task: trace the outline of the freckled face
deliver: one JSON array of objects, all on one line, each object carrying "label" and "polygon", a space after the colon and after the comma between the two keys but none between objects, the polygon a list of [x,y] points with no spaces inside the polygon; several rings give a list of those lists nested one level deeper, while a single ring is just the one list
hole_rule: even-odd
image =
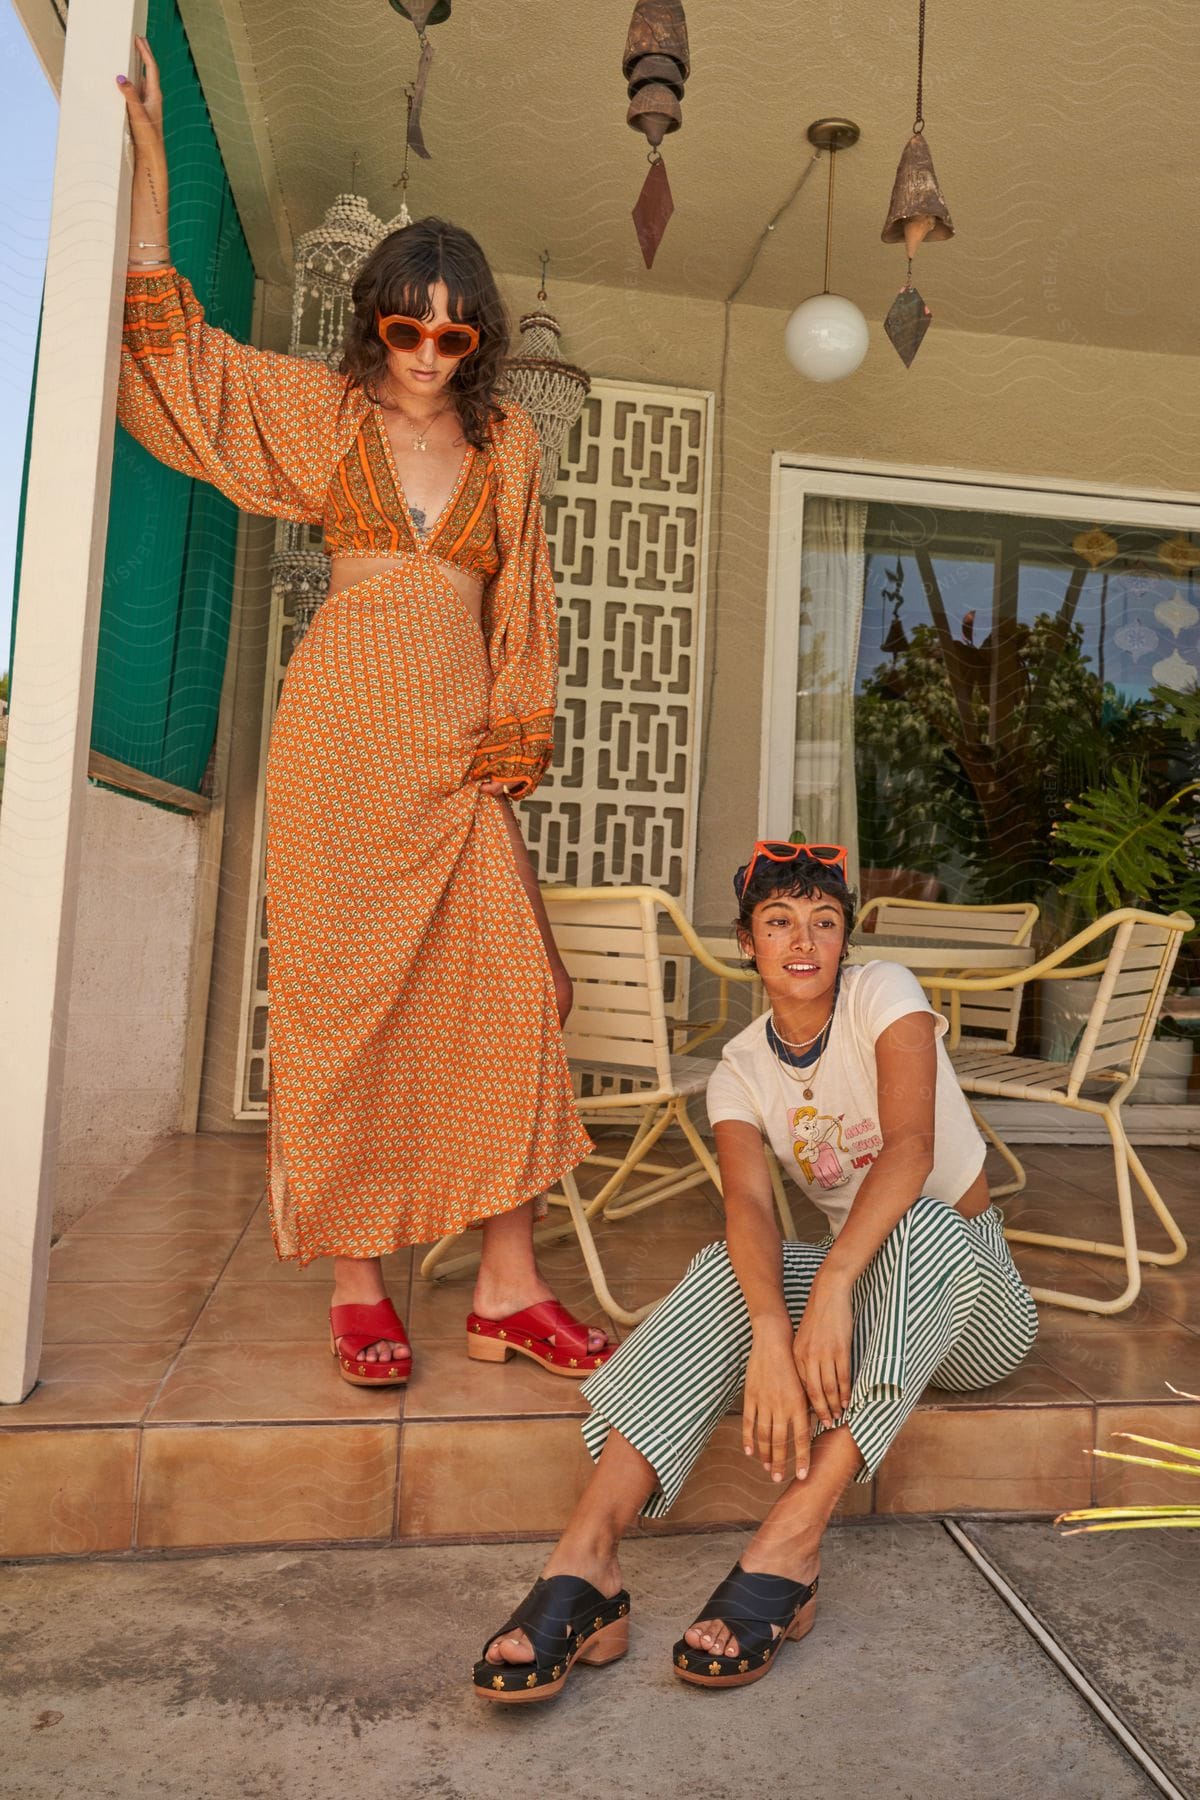
[{"label": "freckled face", "polygon": [[818,1002],[830,996],[835,985],[845,937],[845,922],[842,910],[834,901],[819,895],[814,899],[777,896],[755,906],[751,921],[750,946],[768,996],[773,1005]]}]

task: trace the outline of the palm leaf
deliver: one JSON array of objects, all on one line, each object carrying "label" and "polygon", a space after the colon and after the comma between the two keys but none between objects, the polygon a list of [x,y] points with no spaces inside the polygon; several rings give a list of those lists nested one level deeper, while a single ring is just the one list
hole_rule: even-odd
[{"label": "palm leaf", "polygon": [[1054,826],[1055,839],[1067,846],[1067,853],[1056,858],[1060,867],[1072,874],[1063,891],[1076,898],[1094,915],[1138,902],[1151,903],[1190,876],[1192,860],[1183,833],[1184,822],[1179,815],[1180,802],[1200,788],[1200,782],[1189,782],[1159,807],[1150,806],[1144,795],[1144,770],[1139,763],[1113,770],[1108,786],[1090,789],[1067,807],[1071,815]]}]

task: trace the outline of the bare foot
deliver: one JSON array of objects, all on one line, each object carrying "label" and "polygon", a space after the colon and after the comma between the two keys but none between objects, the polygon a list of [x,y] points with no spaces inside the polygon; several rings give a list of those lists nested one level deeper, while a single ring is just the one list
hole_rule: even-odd
[{"label": "bare foot", "polygon": [[[506,1290],[483,1280],[482,1271],[474,1292],[473,1310],[481,1319],[500,1320],[538,1304],[555,1301],[556,1295],[546,1282],[538,1275],[519,1289]],[[601,1328],[588,1327],[588,1355],[600,1354],[610,1343],[606,1332]],[[555,1339],[552,1333],[548,1341],[554,1343]]]},{"label": "bare foot", "polygon": [[[332,1306],[353,1305],[372,1306],[387,1297],[379,1259],[336,1258],[335,1262]],[[410,1353],[406,1345],[398,1341],[384,1339],[373,1343],[357,1353],[357,1360],[369,1362],[407,1360]],[[343,1339],[339,1336],[336,1341],[339,1353]]]},{"label": "bare foot", "polygon": [[[820,1571],[819,1538],[816,1545],[801,1545],[767,1532],[764,1528],[753,1538],[739,1560],[745,1573],[768,1573],[811,1586]],[[702,1619],[686,1629],[684,1639],[694,1649],[709,1651],[718,1656],[735,1657],[739,1654],[739,1643],[735,1635],[721,1619]],[[772,1636],[779,1636],[779,1627],[772,1627]]]},{"label": "bare foot", "polygon": [[[542,1572],[543,1579],[555,1575],[570,1574],[587,1581],[609,1599],[619,1593],[623,1585],[619,1563],[616,1555],[603,1559],[581,1552],[564,1551],[561,1543],[551,1555]],[[485,1653],[485,1660],[494,1664],[522,1664],[534,1661],[534,1650],[523,1630],[496,1637],[490,1642]]]}]

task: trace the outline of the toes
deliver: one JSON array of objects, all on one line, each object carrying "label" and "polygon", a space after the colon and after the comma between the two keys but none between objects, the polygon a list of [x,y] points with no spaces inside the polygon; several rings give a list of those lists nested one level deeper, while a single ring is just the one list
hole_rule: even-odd
[{"label": "toes", "polygon": [[523,1631],[497,1638],[490,1644],[486,1653],[486,1660],[493,1664],[516,1663],[527,1663],[533,1661],[533,1652],[530,1644]]},{"label": "toes", "polygon": [[702,1649],[712,1649],[712,1635],[715,1628],[713,1621],[698,1621],[685,1631],[685,1639],[693,1648]]}]

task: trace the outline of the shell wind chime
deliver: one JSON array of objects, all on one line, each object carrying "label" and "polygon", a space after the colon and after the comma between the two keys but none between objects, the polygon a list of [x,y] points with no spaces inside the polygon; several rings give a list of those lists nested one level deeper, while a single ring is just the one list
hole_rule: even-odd
[{"label": "shell wind chime", "polygon": [[921,243],[943,241],[954,236],[954,225],[937,180],[929,148],[924,136],[923,87],[926,0],[919,0],[917,83],[915,116],[911,136],[901,155],[886,220],[881,235],[883,243],[904,243],[907,257],[906,280],[885,318],[884,330],[907,368],[912,364],[932,320],[932,314],[912,280],[912,261]]},{"label": "shell wind chime", "polygon": [[690,68],[687,28],[682,0],[636,0],[622,63],[630,103],[626,122],[647,137],[650,167],[632,215],[646,267],[650,269],[675,206],[660,148],[664,136],[678,130],[682,123],[681,103]]},{"label": "shell wind chime", "polygon": [[[295,240],[293,307],[289,354],[324,363],[334,370],[340,361],[351,305],[351,287],[358,270],[384,233],[384,226],[357,192],[337,194],[319,224]],[[308,525],[289,521],[280,525],[271,566],[272,586],[285,591],[285,609],[293,618],[293,648],[297,645],[327,593],[331,563],[324,551],[313,546]],[[359,159],[356,153],[353,172],[357,175]]]},{"label": "shell wind chime", "polygon": [[550,497],[556,484],[562,449],[591,389],[588,372],[563,360],[557,343],[562,331],[557,319],[547,308],[546,273],[550,254],[544,251],[541,261],[541,280],[537,295],[538,309],[521,317],[519,324],[521,349],[506,361],[505,392],[526,409],[536,423],[541,443],[540,495],[543,501]]},{"label": "shell wind chime", "polygon": [[433,54],[432,46],[427,35],[427,27],[443,23],[451,14],[452,0],[389,0],[390,7],[412,23],[416,31],[421,52],[415,81],[410,91],[406,143],[413,152],[424,159],[429,159],[431,154],[424,142],[421,123],[421,115]]}]

